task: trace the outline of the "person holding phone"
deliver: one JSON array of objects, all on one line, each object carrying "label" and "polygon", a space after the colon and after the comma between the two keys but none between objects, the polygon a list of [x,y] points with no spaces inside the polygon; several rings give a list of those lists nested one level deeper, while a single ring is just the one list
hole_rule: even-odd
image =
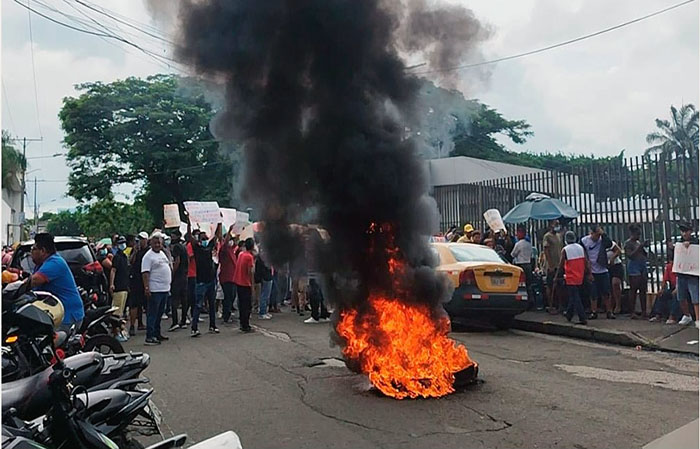
[{"label": "person holding phone", "polygon": [[628,226],[630,237],[624,244],[624,250],[628,262],[627,269],[630,286],[631,318],[634,319],[638,316],[635,313],[637,296],[639,296],[640,304],[643,318],[648,318],[646,306],[647,280],[647,249],[650,244],[649,240],[641,242],[641,228],[635,224]]}]

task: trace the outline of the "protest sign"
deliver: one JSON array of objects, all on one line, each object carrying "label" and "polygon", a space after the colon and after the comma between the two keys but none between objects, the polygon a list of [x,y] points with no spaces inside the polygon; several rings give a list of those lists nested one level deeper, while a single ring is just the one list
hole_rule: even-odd
[{"label": "protest sign", "polygon": [[184,206],[188,213],[190,222],[193,226],[198,223],[201,228],[203,223],[210,223],[217,224],[222,222],[221,212],[217,202],[212,201],[208,202],[188,201],[184,202]]},{"label": "protest sign", "polygon": [[676,243],[674,247],[674,261],[672,271],[675,273],[687,274],[696,276],[700,275],[699,270],[698,262],[700,255],[699,249],[700,247],[698,244],[690,244],[687,249],[682,243]]},{"label": "protest sign", "polygon": [[181,223],[178,204],[163,204],[164,223],[164,228],[174,228],[179,227]]},{"label": "protest sign", "polygon": [[488,209],[483,215],[485,219],[491,230],[496,231],[505,230],[505,228],[500,212],[496,209]]},{"label": "protest sign", "polygon": [[[236,211],[236,220],[232,228],[235,234],[241,234],[242,230],[247,226],[252,224],[249,221],[249,214],[241,211]],[[252,225],[250,230],[252,233]]]},{"label": "protest sign", "polygon": [[220,208],[221,212],[223,216],[221,220],[226,231],[230,230],[232,226],[236,223],[237,219],[237,213],[236,209],[226,208]]}]

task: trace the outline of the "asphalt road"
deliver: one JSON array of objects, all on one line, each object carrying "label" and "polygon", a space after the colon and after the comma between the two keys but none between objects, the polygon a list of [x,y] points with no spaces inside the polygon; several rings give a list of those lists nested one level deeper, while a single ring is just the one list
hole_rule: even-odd
[{"label": "asphalt road", "polygon": [[[441,399],[398,401],[375,394],[364,376],[353,374],[334,359],[341,353],[329,343],[329,324],[304,325],[296,314],[282,312],[269,321],[252,320],[258,332],[242,335],[236,326],[221,326],[222,334],[204,334],[198,339],[192,339],[184,329],[170,334],[171,340],[157,347],[144,347],[142,333],[126,344],[127,349],[150,352],[153,361],[146,372],[156,390],[154,400],[163,413],[167,433],[187,433],[193,443],[226,430],[234,430],[240,437],[244,448],[419,448],[432,447],[477,448],[544,447],[583,448],[638,447],[698,418],[698,358],[662,353],[644,352],[550,336],[513,331],[451,334],[467,346],[470,356],[480,364],[480,383]],[[330,363],[318,364],[328,357]]]}]

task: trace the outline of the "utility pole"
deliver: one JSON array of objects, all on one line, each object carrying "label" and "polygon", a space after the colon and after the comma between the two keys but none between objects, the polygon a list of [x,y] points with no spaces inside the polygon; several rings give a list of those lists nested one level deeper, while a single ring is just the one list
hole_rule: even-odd
[{"label": "utility pole", "polygon": [[[25,137],[21,139],[23,151],[22,149],[23,160],[25,164],[22,171],[22,182],[21,203],[20,207],[22,216],[22,220],[20,223],[20,231],[19,240],[22,240],[23,236],[24,226],[24,197],[26,193],[26,152],[27,142],[39,141],[43,141],[43,137],[37,138],[27,138]],[[16,141],[20,139],[18,139],[11,139]]]},{"label": "utility pole", "polygon": [[35,175],[34,186],[34,232],[38,234],[38,213],[37,194],[37,179]]}]

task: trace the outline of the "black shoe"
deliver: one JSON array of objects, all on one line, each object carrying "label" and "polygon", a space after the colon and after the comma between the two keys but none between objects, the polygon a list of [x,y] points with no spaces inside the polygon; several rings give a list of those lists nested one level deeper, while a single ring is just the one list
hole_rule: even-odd
[{"label": "black shoe", "polygon": [[616,319],[616,317],[614,313],[609,311],[606,315],[607,319]]},{"label": "black shoe", "polygon": [[239,329],[242,330],[240,331],[246,333],[250,333],[254,331],[251,327],[247,327],[249,328],[243,328]]},{"label": "black shoe", "polygon": [[573,314],[571,314],[565,313],[565,316],[568,322],[571,322],[573,317]]},{"label": "black shoe", "polygon": [[160,341],[165,341],[169,340],[169,337],[161,335],[157,336],[159,337],[155,337]]},{"label": "black shoe", "polygon": [[198,337],[202,334],[197,330],[192,330],[191,333],[191,337]]},{"label": "black shoe", "polygon": [[154,345],[160,345],[161,343],[159,340],[155,339],[146,339],[144,344],[149,346]]},{"label": "black shoe", "polygon": [[209,329],[210,334],[211,333],[216,333],[218,334],[220,332],[218,328],[215,326],[211,327]]},{"label": "black shoe", "polygon": [[589,320],[593,320],[598,318],[597,312],[592,312],[588,317]]}]

